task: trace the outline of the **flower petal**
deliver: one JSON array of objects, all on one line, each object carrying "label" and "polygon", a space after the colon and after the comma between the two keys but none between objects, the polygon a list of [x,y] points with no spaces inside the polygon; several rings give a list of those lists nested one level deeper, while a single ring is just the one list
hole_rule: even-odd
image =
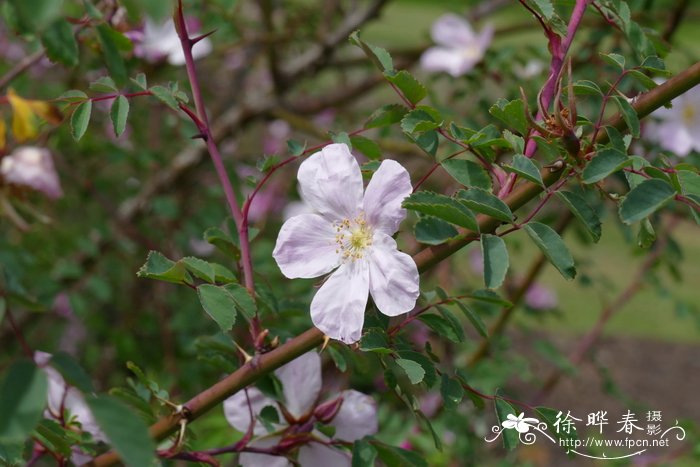
[{"label": "flower petal", "polygon": [[299,464],[304,467],[347,467],[351,466],[351,458],[349,453],[315,442],[312,442],[303,446],[299,449],[298,460]]},{"label": "flower petal", "polygon": [[300,191],[303,198],[313,209],[331,221],[355,218],[362,206],[363,185],[362,176],[358,163],[345,144],[330,144],[308,158],[300,165],[297,177],[300,184]]},{"label": "flower petal", "polygon": [[460,50],[456,49],[440,47],[431,47],[422,54],[420,61],[421,66],[424,70],[432,72],[446,72],[455,77],[460,76],[469,70],[461,71],[465,68],[464,64],[465,60]]},{"label": "flower petal", "polygon": [[347,390],[342,392],[343,402],[338,412],[330,424],[336,428],[334,437],[341,440],[352,442],[377,432],[378,428],[376,403],[372,397],[354,390]]},{"label": "flower petal", "polygon": [[406,210],[401,207],[402,201],[412,193],[412,187],[410,177],[405,168],[397,162],[392,160],[384,160],[372,177],[366,189],[363,202],[363,207],[368,224],[388,235],[393,235],[398,229],[400,223],[406,216]]},{"label": "flower petal", "polygon": [[327,273],[339,265],[339,256],[336,252],[337,244],[335,240],[336,232],[331,223],[319,215],[311,214],[303,214],[288,219],[283,225],[279,233],[273,255],[282,273],[289,278],[313,278]]},{"label": "flower petal", "polygon": [[[260,413],[265,406],[272,406],[276,408],[275,402],[271,399],[267,397],[257,388],[250,388],[238,392],[224,401],[224,413],[229,424],[237,430],[243,433],[247,432],[251,422],[250,412],[252,412],[255,422],[255,417]],[[267,433],[264,426],[256,421],[253,432],[256,435],[262,435]],[[250,402],[250,408],[248,404],[248,399]],[[246,398],[246,391],[248,395]]]},{"label": "flower petal", "polygon": [[412,310],[419,295],[419,276],[416,264],[410,256],[402,252],[398,251],[396,243],[393,238],[380,232],[375,232],[370,260],[369,274],[370,290],[373,299],[379,311],[389,316],[395,316]]},{"label": "flower petal", "polygon": [[328,336],[349,344],[358,341],[361,335],[369,288],[369,267],[367,261],[358,260],[343,264],[327,279],[313,299],[311,305],[311,317],[315,326]]},{"label": "flower petal", "polygon": [[454,14],[446,14],[437,19],[431,27],[431,36],[434,42],[440,45],[448,47],[458,47],[472,42],[476,39],[475,34],[471,26],[464,18]]},{"label": "flower petal", "polygon": [[[244,467],[289,467],[292,465],[285,457],[256,453],[242,452],[239,458],[239,463]],[[250,443],[249,446],[257,448],[269,448],[275,446],[279,443],[280,439],[279,437],[268,437],[256,440]]]},{"label": "flower petal", "polygon": [[275,373],[283,385],[283,390],[286,402],[285,407],[295,418],[299,418],[313,408],[315,402],[321,390],[321,359],[318,353],[311,351],[299,357],[276,370]]}]

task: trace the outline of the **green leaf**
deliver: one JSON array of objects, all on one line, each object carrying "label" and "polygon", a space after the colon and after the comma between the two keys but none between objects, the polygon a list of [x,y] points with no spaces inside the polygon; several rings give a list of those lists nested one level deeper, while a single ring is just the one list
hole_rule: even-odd
[{"label": "green leaf", "polygon": [[438,112],[431,108],[424,106],[410,111],[404,116],[401,122],[401,127],[404,132],[410,135],[414,136],[421,133],[438,128],[442,123],[442,118]]},{"label": "green leaf", "polygon": [[620,69],[620,71],[625,71],[625,57],[619,54],[615,53],[610,53],[606,54],[604,53],[600,53],[601,58],[606,62]]},{"label": "green leaf", "polygon": [[408,136],[419,148],[432,157],[435,157],[439,143],[438,133],[434,130],[431,130],[419,135],[417,137],[409,135]]},{"label": "green leaf", "polygon": [[627,74],[632,77],[643,86],[647,90],[655,89],[658,85],[651,77],[645,74],[640,71],[635,69],[630,69],[632,70],[628,70]]},{"label": "green leaf", "polygon": [[480,316],[465,304],[460,301],[455,301],[456,304],[471,323],[477,331],[482,337],[487,338],[488,336],[488,332],[486,327],[483,321]]},{"label": "green leaf", "polygon": [[172,109],[179,112],[179,105],[171,90],[167,87],[160,85],[156,85],[149,89],[152,94],[158,99]]},{"label": "green leaf", "polygon": [[237,283],[232,283],[224,286],[231,296],[236,304],[236,308],[247,317],[250,319],[255,316],[257,309],[255,301],[246,288]]},{"label": "green leaf", "polygon": [[104,76],[90,83],[89,88],[97,92],[104,93],[115,93],[119,91],[116,84],[112,78],[108,76]]},{"label": "green leaf", "polygon": [[401,92],[408,101],[415,105],[427,96],[427,89],[414,77],[407,70],[402,70],[397,73],[386,72],[384,74],[387,80],[395,85]]},{"label": "green leaf", "polygon": [[415,193],[404,199],[403,206],[408,209],[414,210],[421,213],[434,216],[456,225],[461,226],[478,233],[478,226],[475,216],[468,208],[458,201],[453,198],[431,192],[421,191]]},{"label": "green leaf", "polygon": [[130,43],[123,35],[103,22],[96,27],[97,35],[103,54],[103,58],[111,76],[119,83],[125,82],[127,78],[126,69],[123,59],[119,51],[119,43],[124,40]]},{"label": "green leaf", "polygon": [[513,172],[526,179],[541,186],[544,186],[540,171],[532,160],[521,154],[515,154],[510,165],[504,166],[504,169],[510,172]]},{"label": "green leaf", "polygon": [[366,467],[375,465],[375,460],[378,454],[376,449],[365,439],[361,439],[354,442],[352,452],[352,462],[351,467]]},{"label": "green leaf", "polygon": [[44,30],[61,16],[63,5],[63,0],[10,0],[16,14],[18,23],[23,32],[31,33]]},{"label": "green leaf", "polygon": [[557,232],[547,225],[536,222],[531,222],[523,226],[526,232],[546,257],[562,275],[565,279],[573,279],[576,275],[574,260],[564,242]]},{"label": "green leaf", "polygon": [[90,120],[92,108],[92,101],[87,100],[78,105],[71,116],[71,133],[76,142],[82,138],[86,131]]},{"label": "green leaf", "polygon": [[509,258],[507,249],[504,240],[500,237],[488,234],[482,234],[481,239],[481,246],[484,264],[484,279],[486,287],[490,289],[494,289],[500,287],[504,280],[509,266]]},{"label": "green leaf", "polygon": [[408,377],[412,384],[418,384],[423,381],[425,375],[425,371],[421,365],[415,361],[401,358],[396,359],[396,363],[402,368]]},{"label": "green leaf", "polygon": [[[518,416],[517,415],[513,407],[507,402],[500,398],[495,398],[495,409],[499,424],[502,428],[502,423],[506,420],[508,415]],[[518,432],[513,429],[503,429],[502,436],[504,447],[509,450],[513,450],[518,444]]]},{"label": "green leaf", "polygon": [[212,264],[199,258],[193,257],[186,257],[181,260],[184,264],[186,269],[192,274],[200,279],[214,284],[216,280],[216,272]]},{"label": "green leaf", "polygon": [[182,284],[190,281],[184,263],[174,262],[167,258],[157,251],[150,251],[148,255],[146,263],[138,270],[137,277],[146,278]]},{"label": "green leaf", "polygon": [[365,53],[375,64],[379,69],[385,72],[394,70],[393,61],[390,54],[383,48],[368,44],[359,38],[358,31],[354,31],[349,37],[349,41],[353,44],[361,48]]},{"label": "green leaf", "polygon": [[47,402],[48,383],[46,373],[37,367],[35,363],[27,359],[18,359],[7,370],[4,381],[0,387],[0,435],[0,442],[11,444],[17,442],[23,442],[40,421]]},{"label": "green leaf", "polygon": [[486,170],[479,164],[470,160],[458,159],[448,159],[441,162],[442,167],[458,182],[466,187],[476,187],[488,190],[492,190],[492,181],[490,176]]},{"label": "green leaf", "polygon": [[33,434],[44,447],[54,452],[62,455],[66,457],[70,457],[72,453],[71,447],[72,441],[70,432],[67,433],[65,429],[54,420],[44,419],[40,421]]},{"label": "green leaf", "polygon": [[495,117],[501,120],[511,129],[513,129],[523,136],[527,134],[529,126],[525,113],[525,107],[523,101],[519,99],[509,101],[505,99],[501,98],[488,111]]},{"label": "green leaf", "polygon": [[582,173],[583,182],[587,184],[595,183],[605,178],[630,163],[628,156],[617,149],[610,148],[606,148],[599,151],[595,157],[587,164]]},{"label": "green leaf", "polygon": [[381,158],[382,153],[381,149],[378,144],[374,141],[364,137],[360,136],[351,136],[350,141],[352,146],[366,156],[369,160],[376,160]]},{"label": "green leaf", "polygon": [[407,107],[397,104],[389,104],[381,107],[372,113],[364,125],[365,128],[378,128],[394,124],[400,122],[408,111]]},{"label": "green leaf", "polygon": [[71,26],[66,20],[61,18],[51,24],[51,25],[41,36],[41,41],[46,51],[47,57],[53,62],[60,63],[69,67],[78,65],[79,53],[78,45]]},{"label": "green leaf", "polygon": [[343,373],[347,371],[347,362],[341,351],[337,349],[333,346],[327,346],[326,349],[331,357],[336,367],[339,371]]},{"label": "green leaf", "polygon": [[466,297],[482,302],[489,303],[499,305],[505,307],[512,307],[513,305],[511,302],[503,298],[494,291],[489,289],[480,289],[474,291]]},{"label": "green leaf", "polygon": [[574,95],[594,95],[603,96],[603,93],[599,86],[594,82],[587,80],[580,80],[573,83]]},{"label": "green leaf", "polygon": [[455,410],[461,402],[464,396],[464,389],[459,381],[453,378],[450,378],[447,374],[443,373],[441,377],[441,386],[440,390],[444,403],[446,409],[450,411]]},{"label": "green leaf", "polygon": [[677,171],[676,173],[678,180],[680,188],[685,195],[691,195],[700,196],[700,175],[690,170],[687,170],[677,167]]},{"label": "green leaf", "polygon": [[446,338],[453,342],[458,343],[464,341],[464,332],[459,323],[456,323],[441,316],[433,314],[422,314],[417,318],[424,323],[437,334]]},{"label": "green leaf", "polygon": [[304,153],[305,149],[306,146],[294,140],[288,140],[287,143],[288,152],[292,155],[295,156],[300,156]]},{"label": "green leaf", "polygon": [[651,223],[647,217],[641,220],[637,237],[637,245],[641,248],[646,249],[650,247],[655,241],[657,237],[654,229]]},{"label": "green leaf", "polygon": [[24,442],[8,443],[4,443],[0,442],[0,462],[2,465],[13,466],[18,466],[25,465],[24,451],[26,446]]},{"label": "green leaf", "polygon": [[88,99],[88,96],[83,91],[77,90],[67,90],[56,99],[59,100],[65,101],[70,103],[81,102]]},{"label": "green leaf", "polygon": [[369,328],[362,336],[359,347],[361,351],[367,352],[386,353],[390,353],[393,351],[389,348],[389,344],[385,332],[379,328]]},{"label": "green leaf", "polygon": [[377,451],[380,460],[388,467],[428,467],[428,463],[416,452],[385,444],[378,441],[374,441],[372,443]]},{"label": "green leaf", "polygon": [[131,78],[131,81],[139,88],[143,90],[148,90],[147,79],[145,74],[143,73],[139,73],[133,78]]},{"label": "green leaf", "polygon": [[640,135],[640,124],[639,119],[637,113],[626,98],[621,96],[614,96],[613,99],[617,103],[624,120],[630,130],[633,137],[638,138]]},{"label": "green leaf", "polygon": [[415,237],[418,242],[431,245],[437,245],[457,236],[458,232],[452,225],[447,222],[432,216],[422,216],[416,224],[414,230]]},{"label": "green leaf", "polygon": [[594,242],[598,242],[601,236],[601,222],[597,214],[582,196],[576,193],[567,191],[559,191],[555,193],[567,206],[574,215],[583,225],[594,241]]},{"label": "green leaf", "polygon": [[236,320],[236,314],[237,304],[233,297],[225,287],[208,284],[203,284],[197,287],[197,291],[201,305],[207,313],[219,326],[224,333],[231,330]]},{"label": "green leaf", "polygon": [[509,222],[513,220],[513,215],[507,204],[489,192],[479,188],[471,188],[468,190],[460,190],[457,194],[457,198],[470,209],[476,212],[481,213],[494,218],[505,222]]},{"label": "green leaf", "polygon": [[118,138],[125,130],[129,111],[129,101],[125,96],[121,95],[114,100],[111,109],[110,114],[115,134]]},{"label": "green leaf", "polygon": [[84,393],[90,393],[94,392],[94,389],[91,378],[74,358],[65,352],[59,352],[52,355],[50,361],[50,365],[56,369],[63,377],[68,384],[77,388]]},{"label": "green leaf", "polygon": [[132,467],[142,467],[152,465],[156,462],[155,453],[156,447],[143,420],[133,413],[131,409],[118,400],[110,396],[103,395],[98,397],[88,398],[86,401],[97,423],[107,438],[111,447],[115,450],[126,465]]},{"label": "green leaf", "polygon": [[621,220],[627,225],[645,218],[659,209],[676,195],[676,192],[671,185],[664,181],[659,179],[648,179],[638,185],[630,191],[620,205],[619,212]]},{"label": "green leaf", "polygon": [[429,389],[437,382],[437,374],[435,366],[431,360],[423,354],[413,351],[403,350],[398,352],[399,357],[402,359],[411,360],[419,364],[423,369],[425,373],[423,380]]}]

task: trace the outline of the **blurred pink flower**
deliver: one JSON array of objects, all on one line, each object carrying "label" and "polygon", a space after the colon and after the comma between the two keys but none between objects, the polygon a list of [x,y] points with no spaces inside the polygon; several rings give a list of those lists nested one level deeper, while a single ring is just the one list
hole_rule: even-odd
[{"label": "blurred pink flower", "polygon": [[468,256],[468,260],[470,268],[475,274],[481,275],[484,273],[483,256],[480,248],[475,248],[470,250]]},{"label": "blurred pink flower", "polygon": [[442,16],[432,25],[431,32],[432,39],[437,45],[426,50],[421,57],[420,62],[423,69],[433,72],[445,71],[454,77],[458,77],[467,73],[481,60],[492,39],[493,33],[493,27],[488,25],[477,35],[469,23],[463,18],[454,14],[447,14]]},{"label": "blurred pink flower", "polygon": [[284,120],[278,119],[271,122],[267,125],[266,132],[263,143],[263,152],[266,154],[278,154],[284,152],[287,146],[287,141],[291,135],[291,126]]},{"label": "blurred pink flower", "polygon": [[533,283],[526,293],[525,298],[525,303],[531,308],[539,310],[546,310],[556,308],[558,304],[557,296],[554,291],[546,287],[536,283]]},{"label": "blurred pink flower", "polygon": [[[180,66],[185,64],[185,59],[174,23],[171,18],[162,24],[157,24],[147,19],[144,24],[143,31],[134,30],[126,34],[134,44],[134,55],[144,59],[149,62],[156,62],[166,59],[171,65]],[[195,60],[208,55],[212,50],[212,42],[206,38],[193,45],[192,53]],[[191,36],[195,34],[198,28],[196,22],[188,19],[188,30]]]},{"label": "blurred pink flower", "polygon": [[0,174],[7,183],[28,187],[41,192],[50,198],[55,199],[62,196],[62,192],[59,179],[50,153],[47,149],[33,146],[24,146],[15,149],[12,154],[4,157],[0,162]]},{"label": "blurred pink flower", "polygon": [[650,140],[655,141],[664,149],[671,151],[682,157],[686,156],[692,151],[700,151],[700,88],[695,87],[689,90],[684,94],[671,101],[673,107],[669,109],[662,107],[651,114],[659,120],[651,122],[647,125],[645,133]]}]

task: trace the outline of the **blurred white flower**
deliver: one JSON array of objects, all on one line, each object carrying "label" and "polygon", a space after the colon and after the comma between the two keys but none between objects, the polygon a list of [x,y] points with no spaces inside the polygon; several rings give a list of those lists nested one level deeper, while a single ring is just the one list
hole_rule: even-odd
[{"label": "blurred white flower", "polygon": [[410,177],[405,168],[394,160],[384,160],[364,191],[360,166],[345,144],[330,144],[301,163],[298,173],[299,186],[303,200],[317,213],[298,215],[287,220],[280,230],[273,255],[283,274],[289,278],[311,278],[327,274],[334,270],[313,298],[310,311],[313,323],[329,337],[353,344],[361,338],[365,308],[370,292],[378,310],[389,316],[400,315],[413,309],[419,293],[419,278],[416,264],[410,256],[398,250],[393,235],[406,215],[401,203],[412,191]]},{"label": "blurred white flower", "polygon": [[263,152],[266,154],[279,154],[286,150],[287,146],[287,141],[291,135],[291,127],[287,121],[279,119],[276,119],[268,124],[264,138],[263,145]]},{"label": "blurred white flower", "polygon": [[[352,465],[349,453],[324,444],[329,439],[314,429],[315,422],[335,427],[333,439],[352,442],[377,432],[377,416],[375,401],[369,396],[353,390],[345,390],[336,398],[318,405],[317,400],[321,390],[321,358],[316,352],[308,352],[276,370],[274,375],[282,382],[284,403],[268,398],[256,387],[239,392],[224,402],[224,413],[229,423],[239,431],[245,433],[253,422],[253,434],[258,437],[248,445],[257,448],[266,448],[277,446],[289,434],[289,440],[298,441],[303,438],[307,442],[300,447],[298,453],[298,463],[304,467],[343,467]],[[243,467],[285,467],[293,465],[284,457],[268,454],[243,452],[238,460]],[[258,419],[263,409],[268,406],[276,410],[280,423],[273,425],[271,434]]]},{"label": "blurred white flower", "polygon": [[556,295],[551,289],[536,283],[533,283],[527,291],[525,297],[525,303],[531,308],[539,310],[546,310],[556,308],[558,303]]},{"label": "blurred white flower", "polygon": [[47,149],[33,146],[24,146],[15,149],[12,154],[4,157],[0,162],[0,174],[6,183],[28,187],[41,192],[50,198],[55,199],[62,196],[62,192],[59,179],[50,153]]},{"label": "blurred white flower", "polygon": [[433,72],[445,71],[456,78],[472,70],[477,63],[481,61],[493,37],[493,27],[488,25],[477,35],[469,23],[463,18],[454,14],[448,14],[441,16],[431,27],[431,37],[437,45],[426,50],[421,57],[420,62],[423,69]]},{"label": "blurred white flower", "polygon": [[545,63],[538,59],[530,59],[524,66],[518,62],[513,66],[513,70],[515,74],[518,78],[526,80],[537,76],[541,74],[545,67]]},{"label": "blurred white flower", "polygon": [[645,130],[645,134],[650,140],[655,141],[664,149],[671,151],[682,157],[686,156],[692,151],[700,151],[700,88],[696,87],[691,89],[684,94],[671,101],[672,105],[670,109],[663,107],[653,112],[652,116],[657,117],[659,121],[653,121],[648,124]]},{"label": "blurred white flower", "polygon": [[[134,43],[134,55],[145,59],[150,62],[157,62],[166,58],[171,65],[180,66],[185,64],[185,60],[180,41],[173,20],[170,19],[163,23],[157,24],[148,19],[145,22],[143,32],[135,31],[131,31],[128,35]],[[193,57],[195,60],[203,57],[212,52],[212,43],[207,37],[195,44],[192,50]],[[196,29],[188,27],[191,33]]]}]

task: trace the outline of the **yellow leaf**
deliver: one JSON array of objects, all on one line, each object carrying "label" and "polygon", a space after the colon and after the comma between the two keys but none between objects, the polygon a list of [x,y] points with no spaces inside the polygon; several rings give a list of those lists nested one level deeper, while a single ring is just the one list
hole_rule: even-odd
[{"label": "yellow leaf", "polygon": [[60,124],[63,118],[63,116],[56,106],[54,106],[45,101],[33,100],[29,100],[25,102],[27,102],[35,114],[36,114],[49,123],[54,124]]},{"label": "yellow leaf", "polygon": [[0,118],[0,152],[4,152],[3,151],[6,145],[6,124],[4,120],[5,119]]},{"label": "yellow leaf", "polygon": [[17,96],[11,88],[7,94],[8,99],[13,110],[12,127],[12,131],[16,141],[20,143],[36,137],[38,133],[38,123],[29,101]]}]

